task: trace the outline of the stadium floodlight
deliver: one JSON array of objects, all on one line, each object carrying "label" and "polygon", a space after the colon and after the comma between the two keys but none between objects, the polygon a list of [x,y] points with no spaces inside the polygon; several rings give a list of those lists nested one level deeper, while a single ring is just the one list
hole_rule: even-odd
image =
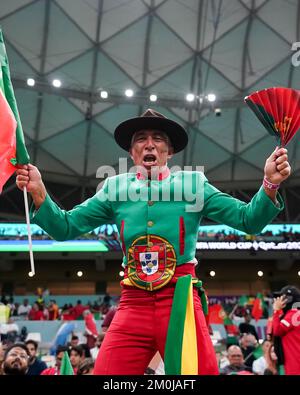
[{"label": "stadium floodlight", "polygon": [[151,94],[149,98],[151,102],[156,102],[157,100],[157,95],[153,94]]},{"label": "stadium floodlight", "polygon": [[135,94],[134,93],[132,89],[126,89],[125,94],[125,96],[130,97],[131,97]]},{"label": "stadium floodlight", "polygon": [[261,277],[264,275],[263,271],[258,271],[257,274],[260,278]]},{"label": "stadium floodlight", "polygon": [[298,276],[300,276],[300,271],[298,271]]},{"label": "stadium floodlight", "polygon": [[191,93],[190,93],[186,95],[186,100],[189,102],[191,102],[195,100],[195,95]]},{"label": "stadium floodlight", "polygon": [[215,102],[216,98],[216,95],[212,93],[209,93],[207,96],[207,100],[210,102]]},{"label": "stadium floodlight", "polygon": [[52,85],[56,88],[60,88],[62,84],[62,83],[59,79],[55,79],[52,81]]},{"label": "stadium floodlight", "polygon": [[104,90],[103,89],[100,93],[100,97],[103,99],[107,99],[108,97],[108,92]]},{"label": "stadium floodlight", "polygon": [[32,78],[28,78],[27,81],[27,85],[33,87],[35,84],[35,80]]},{"label": "stadium floodlight", "polygon": [[82,271],[78,271],[77,274],[78,277],[82,277],[83,276],[83,272]]},{"label": "stadium floodlight", "polygon": [[212,270],[213,271],[209,271],[211,272],[209,273],[211,277],[214,277],[216,274],[216,272]]}]

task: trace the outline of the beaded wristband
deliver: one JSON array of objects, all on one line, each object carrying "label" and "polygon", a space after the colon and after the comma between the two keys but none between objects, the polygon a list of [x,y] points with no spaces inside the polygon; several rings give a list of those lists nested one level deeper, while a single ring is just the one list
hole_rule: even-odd
[{"label": "beaded wristband", "polygon": [[274,184],[269,181],[265,178],[263,180],[263,186],[269,189],[274,190],[278,190],[280,186],[280,184]]}]

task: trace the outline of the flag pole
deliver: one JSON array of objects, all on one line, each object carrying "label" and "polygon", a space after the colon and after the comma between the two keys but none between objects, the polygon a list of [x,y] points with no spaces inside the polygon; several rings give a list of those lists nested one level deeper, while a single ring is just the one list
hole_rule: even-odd
[{"label": "flag pole", "polygon": [[29,248],[30,261],[31,267],[31,271],[33,277],[35,274],[35,270],[33,254],[32,241],[31,236],[31,232],[29,214],[29,208],[28,201],[27,190],[26,186],[24,186],[23,191],[24,198],[25,210],[26,219],[28,236]]},{"label": "flag pole", "polygon": [[232,310],[229,315],[229,318],[232,319],[234,313],[239,305],[238,303],[237,303]]}]

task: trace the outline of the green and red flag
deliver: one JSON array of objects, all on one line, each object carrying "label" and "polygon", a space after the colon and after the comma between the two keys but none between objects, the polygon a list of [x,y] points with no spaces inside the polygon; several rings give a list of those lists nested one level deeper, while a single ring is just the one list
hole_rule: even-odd
[{"label": "green and red flag", "polygon": [[263,356],[263,349],[261,344],[258,344],[253,352],[253,355],[255,359],[257,359]]},{"label": "green and red flag", "polygon": [[234,324],[232,320],[225,311],[221,304],[216,304],[209,306],[209,323],[212,324],[223,324],[227,334],[227,344],[237,344],[237,338],[239,334],[239,330],[237,326]]},{"label": "green and red flag", "polygon": [[197,342],[195,318],[195,314],[193,300],[193,290],[192,275],[187,275],[178,278],[175,290],[170,318],[165,349],[165,373],[168,375],[198,375],[198,359]]},{"label": "green and red flag", "polygon": [[60,375],[74,375],[73,367],[72,367],[69,356],[67,351],[65,351],[63,357],[61,364],[60,371]]},{"label": "green and red flag", "polygon": [[238,328],[228,316],[226,314],[226,317],[224,319],[224,324],[227,334],[237,336],[239,334],[239,330]]},{"label": "green and red flag", "polygon": [[224,324],[224,321],[227,317],[227,315],[223,308],[221,304],[215,304],[210,306],[209,307],[209,324]]},{"label": "green and red flag", "polygon": [[247,306],[249,301],[249,297],[245,295],[244,295],[240,296],[240,297],[238,301],[238,305],[239,307],[243,307]]},{"label": "green and red flag", "polygon": [[263,295],[260,293],[258,293],[254,301],[254,302],[251,313],[252,317],[257,321],[263,316],[264,308],[264,302]]},{"label": "green and red flag", "polygon": [[227,345],[234,344],[238,344],[239,328],[233,322],[229,317],[227,314],[224,320],[224,327],[226,331],[227,335]]},{"label": "green and red flag", "polygon": [[25,164],[29,163],[29,156],[25,145],[23,131],[18,110],[10,75],[9,65],[2,33],[0,28],[0,110],[0,194],[5,183],[12,175],[15,171],[15,165],[20,164]]}]

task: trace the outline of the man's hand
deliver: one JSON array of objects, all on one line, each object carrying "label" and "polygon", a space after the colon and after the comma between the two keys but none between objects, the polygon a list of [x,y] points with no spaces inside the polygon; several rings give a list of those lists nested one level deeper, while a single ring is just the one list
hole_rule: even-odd
[{"label": "man's hand", "polygon": [[45,187],[43,183],[41,175],[37,167],[36,167],[31,164],[26,165],[19,165],[16,171],[16,184],[18,188],[22,190],[26,186],[27,190],[31,195],[36,208],[37,210],[41,206],[44,201],[46,197],[47,192]]},{"label": "man's hand", "polygon": [[273,304],[273,310],[275,311],[279,311],[283,309],[286,305],[287,301],[287,297],[284,295],[281,296],[276,298],[275,297]]},{"label": "man's hand", "polygon": [[274,184],[279,184],[289,177],[291,172],[291,168],[288,161],[287,149],[281,148],[276,147],[275,151],[271,154],[269,158],[267,158],[264,169],[264,174],[266,179],[270,182]]},{"label": "man's hand", "polygon": [[[266,180],[274,184],[279,184],[283,181],[288,178],[291,172],[291,168],[289,164],[288,159],[287,150],[284,148],[280,148],[276,147],[275,151],[271,154],[269,158],[267,158],[264,169],[264,176]],[[277,190],[270,189],[264,186],[265,193],[269,196],[272,201],[276,204],[278,203],[276,198]]]}]

